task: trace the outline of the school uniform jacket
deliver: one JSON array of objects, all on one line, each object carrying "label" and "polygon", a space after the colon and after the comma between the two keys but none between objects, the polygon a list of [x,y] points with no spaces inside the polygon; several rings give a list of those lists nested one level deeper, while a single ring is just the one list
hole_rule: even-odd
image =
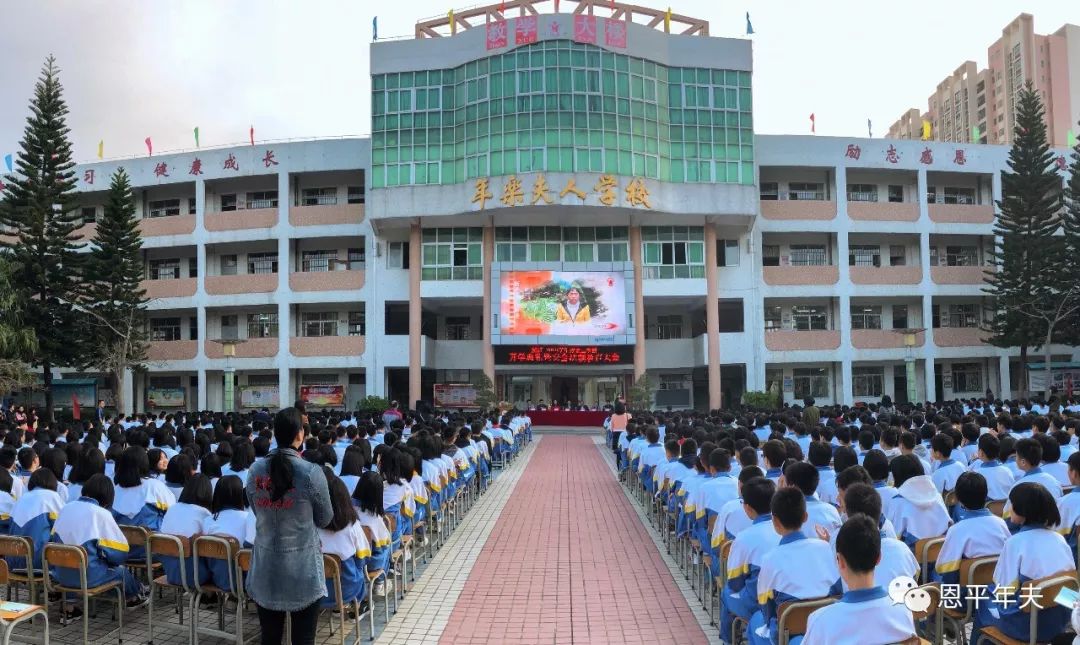
[{"label": "school uniform jacket", "polygon": [[368,570],[387,570],[390,556],[391,535],[383,520],[382,516],[375,515],[358,509],[358,518],[362,527],[366,527],[372,532],[372,538],[369,542],[370,558],[368,565]]},{"label": "school uniform jacket", "polygon": [[[64,504],[56,492],[43,488],[38,488],[23,495],[12,507],[10,530],[11,535],[27,537],[32,540],[34,549],[32,567],[36,570],[41,569],[41,560],[44,545],[49,541],[54,524]],[[9,563],[12,569],[26,569],[24,558],[10,558]]]},{"label": "school uniform jacket", "polygon": [[0,535],[8,535],[10,532],[12,510],[16,502],[15,498],[9,492],[0,491]]},{"label": "school uniform jacket", "polygon": [[[323,553],[337,556],[341,563],[341,584],[343,601],[347,603],[356,600],[362,600],[366,594],[366,563],[372,552],[360,522],[356,521],[340,531],[319,530]],[[327,595],[322,601],[323,608],[337,605],[336,591],[328,578],[327,583]]]},{"label": "school uniform jacket", "polygon": [[[235,538],[243,546],[247,532],[248,513],[244,510],[236,509],[226,509],[214,514],[203,517],[201,534]],[[221,560],[208,560],[207,564],[209,575],[214,585],[226,591],[231,591],[229,580],[229,569],[231,563]]]},{"label": "school uniform jacket", "polygon": [[831,549],[828,543],[818,539],[810,539],[801,530],[781,537],[778,545],[763,556],[756,586],[757,602],[762,610],[763,624],[768,625],[771,633],[776,634],[777,607],[784,602],[817,598],[840,593],[840,575]]},{"label": "school uniform jacket", "polygon": [[978,462],[971,470],[981,475],[986,479],[988,491],[988,499],[994,501],[1006,500],[1016,478],[1010,469],[997,460],[983,462]]},{"label": "school uniform jacket", "polygon": [[1070,547],[1075,549],[1077,540],[1076,535],[1076,527],[1080,522],[1080,486],[1061,497],[1058,501],[1058,506],[1062,521],[1058,528],[1058,532],[1064,536]]},{"label": "school uniform jacket", "polygon": [[[124,564],[129,557],[129,545],[111,513],[100,507],[95,499],[83,497],[66,505],[56,520],[51,541],[67,545],[83,546],[87,554],[87,587],[94,587],[116,579],[113,569]],[[53,567],[51,571],[62,586],[80,587],[80,573],[74,569]]]},{"label": "school uniform jacket", "polygon": [[915,635],[913,615],[902,603],[894,604],[883,586],[868,589],[852,590],[845,593],[838,602],[810,613],[805,636],[802,641],[803,645],[866,645],[872,643],[899,643]]},{"label": "school uniform jacket", "polygon": [[780,537],[773,528],[771,514],[764,514],[754,519],[752,525],[735,537],[727,562],[727,586],[733,592],[741,592],[745,587],[749,587],[749,594],[753,599],[750,603],[757,603],[757,580],[765,556],[779,545]]},{"label": "school uniform jacket", "polygon": [[885,516],[893,525],[900,539],[912,547],[918,539],[944,535],[950,524],[950,518],[941,496],[930,477],[923,475],[913,477],[904,482],[893,499]]},{"label": "school uniform jacket", "polygon": [[176,503],[175,495],[160,480],[149,478],[142,480],[139,486],[127,487],[116,487],[112,511],[117,523],[145,527],[152,530],[159,530],[163,516],[171,505]]},{"label": "school uniform jacket", "polygon": [[1005,542],[1012,536],[1004,520],[992,514],[989,510],[985,509],[964,510],[963,518],[947,531],[935,568],[938,579],[947,584],[957,584],[959,580],[959,571],[961,560],[989,556],[995,556],[1002,552]]},{"label": "school uniform jacket", "polygon": [[965,472],[965,468],[960,462],[950,458],[950,459],[940,462],[931,475],[933,481],[939,492],[951,491],[955,489],[957,479]]},{"label": "school uniform jacket", "polygon": [[[989,591],[990,601],[983,601],[980,605],[979,617],[983,624],[993,624],[1014,638],[1026,637],[1029,633],[1029,615],[1020,609],[1020,587],[1030,581],[1075,569],[1074,555],[1060,534],[1053,530],[1024,525],[1018,532],[1007,540],[1000,556],[993,575],[993,584]],[[1055,605],[1040,610],[1037,637],[1038,642],[1048,641],[1061,631],[1068,623],[1070,612],[1068,608]],[[1000,587],[1010,589],[1010,602],[997,602]]]}]

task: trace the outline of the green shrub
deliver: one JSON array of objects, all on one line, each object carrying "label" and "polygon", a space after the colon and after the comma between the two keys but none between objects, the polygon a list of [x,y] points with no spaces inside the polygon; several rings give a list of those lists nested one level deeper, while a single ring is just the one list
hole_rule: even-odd
[{"label": "green shrub", "polygon": [[748,391],[743,394],[743,401],[744,405],[750,408],[764,410],[774,410],[780,408],[780,398],[778,393],[758,391]]}]

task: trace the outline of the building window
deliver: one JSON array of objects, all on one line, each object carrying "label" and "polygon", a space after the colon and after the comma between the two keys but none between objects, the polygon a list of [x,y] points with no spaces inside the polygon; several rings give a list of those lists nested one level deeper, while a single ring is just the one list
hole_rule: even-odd
[{"label": "building window", "polygon": [[879,330],[882,328],[881,317],[882,308],[879,306],[866,306],[852,305],[851,312],[851,316],[852,322],[850,327],[854,330]]},{"label": "building window", "polygon": [[364,186],[347,186],[347,204],[365,204],[365,191]]},{"label": "building window", "polygon": [[793,376],[793,394],[796,399],[804,399],[808,397],[823,398],[828,398],[830,389],[828,372],[826,368],[800,368],[792,370]]},{"label": "building window", "polygon": [[908,305],[892,305],[892,329],[910,329],[908,319]]},{"label": "building window", "polygon": [[337,191],[336,187],[323,187],[321,188],[306,188],[302,190],[301,205],[308,206],[337,205]]},{"label": "building window", "polygon": [[677,227],[642,227],[643,262],[644,266],[643,276],[647,279],[704,278],[704,230],[699,227],[675,226]]},{"label": "building window", "polygon": [[759,197],[761,201],[775,201],[779,199],[779,190],[777,182],[762,182],[760,188]]},{"label": "building window", "polygon": [[348,314],[347,325],[348,323],[348,336],[364,336],[366,333],[366,328],[365,311],[350,311]]},{"label": "building window", "polygon": [[571,262],[628,262],[628,227],[613,227],[603,226],[601,227],[567,227],[562,229],[564,261]]},{"label": "building window", "polygon": [[278,313],[253,313],[247,315],[247,334],[249,339],[256,338],[274,338],[278,337]]},{"label": "building window", "polygon": [[96,216],[97,208],[93,206],[86,207],[82,207],[80,211],[80,215],[83,225],[94,223],[96,222]]},{"label": "building window", "polygon": [[277,386],[279,383],[279,378],[277,373],[271,374],[259,374],[247,373],[247,384],[250,386]]},{"label": "building window", "polygon": [[763,245],[762,258],[762,266],[780,266],[780,245]]},{"label": "building window", "polygon": [[301,328],[302,336],[307,337],[326,337],[338,335],[338,316],[337,312],[303,312],[301,315]]},{"label": "building window", "polygon": [[682,338],[683,325],[682,316],[677,314],[671,314],[667,315],[658,315],[656,321],[655,338],[663,340],[673,340]]},{"label": "building window", "polygon": [[930,187],[928,190],[927,203],[971,205],[975,203],[975,188],[949,187]]},{"label": "building window", "polygon": [[793,329],[799,331],[828,330],[828,320],[827,309],[823,306],[801,305],[794,305],[792,308],[792,321]]},{"label": "building window", "polygon": [[303,373],[301,376],[301,385],[334,385],[339,384],[339,379],[337,374],[333,373]]},{"label": "building window", "polygon": [[276,252],[267,252],[265,253],[251,253],[247,255],[247,266],[249,274],[273,274],[278,272],[278,261]]},{"label": "building window", "polygon": [[959,392],[966,393],[974,393],[983,391],[982,377],[982,369],[980,364],[976,363],[953,363],[951,367],[952,379],[952,391],[955,393]]},{"label": "building window", "polygon": [[180,278],[180,263],[179,259],[163,259],[159,260],[151,260],[148,262],[149,270],[149,280],[171,280]]},{"label": "building window", "polygon": [[149,217],[155,218],[180,215],[180,199],[168,199],[166,200],[157,200],[149,202]]},{"label": "building window", "polygon": [[[974,246],[945,246],[945,257],[941,258],[938,254],[938,248],[934,246],[931,258],[931,266],[978,266],[978,247]],[[944,263],[940,261],[944,259]]]},{"label": "building window", "polygon": [[849,248],[849,266],[866,267],[881,267],[881,260],[880,247],[876,245],[851,245]]},{"label": "building window", "polygon": [[889,254],[890,260],[890,266],[906,266],[907,262],[907,258],[906,247],[902,245],[890,245],[890,250]]},{"label": "building window", "polygon": [[721,240],[717,240],[717,265],[723,267],[738,267],[740,260],[740,248],[738,239],[725,239]]},{"label": "building window", "polygon": [[[556,262],[561,260],[561,233],[559,227],[503,227],[496,230],[496,260],[502,262],[521,262],[525,261],[540,262]],[[572,261],[591,261],[577,259]]]},{"label": "building window", "polygon": [[187,202],[188,204],[188,215],[195,215],[197,208],[197,202],[195,198],[188,198]]},{"label": "building window", "polygon": [[904,187],[901,185],[888,185],[888,201],[891,203],[904,203]]},{"label": "building window", "polygon": [[771,392],[782,392],[784,372],[782,368],[766,368],[765,373],[765,390]]},{"label": "building window", "polygon": [[824,184],[820,183],[806,182],[793,182],[789,184],[788,197],[789,200],[814,200],[819,201],[825,199]]},{"label": "building window", "polygon": [[431,228],[423,230],[422,262],[421,279],[426,280],[478,280],[482,278],[482,229],[478,227],[469,228]]},{"label": "building window", "polygon": [[782,316],[782,306],[766,306],[764,309],[764,316],[765,330],[767,331],[783,329]]},{"label": "building window", "polygon": [[883,369],[879,367],[852,367],[852,376],[853,394],[857,397],[881,397],[884,390],[884,376]]},{"label": "building window", "polygon": [[331,264],[336,261],[337,255],[336,251],[332,250],[315,250],[313,251],[303,251],[301,255],[301,272],[326,272],[331,270]]},{"label": "building window", "polygon": [[873,184],[849,184],[847,188],[847,199],[851,202],[878,202],[878,197],[877,186]]},{"label": "building window", "polygon": [[409,242],[387,242],[387,267],[393,269],[409,269]]},{"label": "building window", "polygon": [[229,212],[237,210],[237,198],[236,194],[224,194],[220,196],[220,208],[221,212]]},{"label": "building window", "polygon": [[237,315],[223,315],[221,318],[221,340],[236,340],[239,338],[238,317]]},{"label": "building window", "polygon": [[791,245],[790,250],[790,258],[791,266],[823,266],[827,265],[826,249],[825,245]]},{"label": "building window", "polygon": [[247,209],[278,208],[278,191],[273,190],[271,191],[264,191],[252,192],[248,194]]},{"label": "building window", "polygon": [[470,340],[470,318],[466,316],[448,316],[445,321],[446,337],[449,340]]},{"label": "building window", "polygon": [[150,324],[150,337],[151,341],[177,341],[182,339],[181,334],[181,320],[178,316],[177,317],[163,318],[151,319]]},{"label": "building window", "polygon": [[237,255],[223,255],[220,259],[220,273],[224,276],[229,276],[236,275],[238,266]]},{"label": "building window", "polygon": [[366,250],[362,246],[357,248],[349,248],[347,251],[347,261],[349,270],[362,270],[365,268]]},{"label": "building window", "polygon": [[974,304],[954,304],[945,306],[943,311],[939,305],[933,305],[936,327],[957,328],[975,328],[979,326],[978,305]]}]

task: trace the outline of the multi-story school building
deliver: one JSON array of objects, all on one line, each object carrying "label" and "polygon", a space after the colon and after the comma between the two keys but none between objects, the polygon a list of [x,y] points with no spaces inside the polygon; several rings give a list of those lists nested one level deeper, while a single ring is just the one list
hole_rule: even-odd
[{"label": "multi-story school building", "polygon": [[[602,405],[645,373],[656,383],[656,406],[714,408],[736,402],[744,391],[773,389],[790,401],[813,395],[819,403],[946,398],[1009,393],[1019,389],[1018,353],[985,345],[980,331],[989,303],[983,292],[1007,147],[880,139],[754,135],[751,41],[711,37],[704,21],[641,8],[583,0],[577,13],[553,13],[549,2],[512,0],[504,15],[497,4],[418,24],[415,39],[379,41],[371,45],[371,137],[262,144],[90,163],[78,167],[86,236],[101,213],[111,173],[121,166],[133,177],[142,221],[151,342],[148,372],[130,376],[127,399],[138,410],[249,408],[285,404],[303,394],[316,405],[353,407],[366,394],[449,403],[478,371],[492,377],[498,396],[513,402],[572,399]],[[1073,348],[1054,348],[1055,360],[1072,360]]]}]

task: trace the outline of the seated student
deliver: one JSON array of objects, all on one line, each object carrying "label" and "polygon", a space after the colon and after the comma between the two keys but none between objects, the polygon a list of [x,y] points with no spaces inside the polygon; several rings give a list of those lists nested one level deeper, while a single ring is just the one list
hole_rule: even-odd
[{"label": "seated student", "polygon": [[646,445],[640,450],[637,469],[637,473],[645,485],[646,491],[650,493],[655,492],[652,482],[652,472],[665,459],[665,449],[659,442],[659,429],[651,425],[645,428]]},{"label": "seated student", "polygon": [[881,558],[881,543],[880,534],[875,521],[864,515],[854,515],[841,527],[836,540],[836,559],[840,574],[848,590],[838,602],[810,613],[802,645],[865,645],[869,643],[897,643],[907,640],[916,634],[912,613],[903,603],[893,603],[886,588],[875,582],[875,569]]},{"label": "seated student", "polygon": [[164,480],[166,487],[175,495],[179,495],[182,491],[187,483],[195,473],[195,469],[191,457],[185,452],[177,455],[170,459],[168,466],[166,468]]},{"label": "seated student", "polygon": [[937,466],[931,477],[940,494],[955,489],[956,481],[961,474],[965,472],[965,467],[959,462],[952,458],[953,451],[953,439],[945,433],[938,433],[931,440],[932,457]]},{"label": "seated student", "polygon": [[656,466],[653,472],[653,489],[657,498],[666,503],[668,492],[668,487],[667,472],[671,469],[673,465],[678,463],[680,451],[680,447],[677,440],[673,439],[669,439],[664,445],[665,455],[665,460]]},{"label": "seated student", "polygon": [[385,481],[383,492],[383,508],[386,515],[394,519],[393,532],[392,536],[395,550],[402,536],[412,534],[411,519],[415,513],[415,503],[407,477],[412,475],[403,471],[407,468],[411,471],[411,459],[396,448],[391,448],[383,455],[380,465],[380,471]]},{"label": "seated student", "polygon": [[[244,490],[245,484],[238,475],[227,475],[221,477],[213,491],[211,514],[202,519],[202,534],[234,538],[242,548],[246,541],[249,517],[247,510],[247,500]],[[229,577],[229,563],[219,560],[211,560],[209,564],[210,579],[212,583],[226,592],[230,592]]]},{"label": "seated student", "polygon": [[69,501],[68,488],[64,481],[64,476],[67,460],[66,451],[60,448],[53,447],[48,449],[40,456],[40,467],[49,469],[53,472],[57,479],[57,492],[63,501]]},{"label": "seated student", "polygon": [[699,453],[693,457],[693,474],[685,479],[677,492],[677,500],[679,500],[679,511],[676,522],[676,527],[679,535],[684,535],[691,531],[696,521],[696,508],[693,501],[697,499],[697,490],[710,479],[708,463],[708,459],[714,449],[714,444],[706,442],[701,445]]},{"label": "seated student", "polygon": [[11,524],[11,513],[16,501],[12,494],[13,483],[14,479],[9,471],[0,468],[0,535],[9,535]]},{"label": "seated student", "polygon": [[837,471],[830,465],[833,457],[831,448],[828,443],[821,441],[813,441],[808,448],[808,462],[817,469],[819,477],[817,489],[817,495],[821,501],[835,506],[837,502],[837,493],[835,479]]},{"label": "seated student", "polygon": [[202,457],[200,464],[199,471],[206,475],[210,478],[212,487],[216,487],[218,481],[222,476],[221,459],[217,453],[211,452]]},{"label": "seated student", "polygon": [[[752,521],[747,514],[741,497],[728,501],[719,511],[710,536],[710,542],[714,553],[717,553],[722,544],[733,539],[744,530],[752,525]],[[740,495],[743,487],[746,482],[759,477],[763,477],[763,472],[756,466],[750,466],[743,469],[738,476],[738,487]],[[714,558],[712,562],[713,566],[713,577],[720,575],[719,566],[719,558]]]},{"label": "seated student", "polygon": [[784,478],[787,485],[800,489],[805,497],[806,522],[807,530],[813,532],[819,526],[831,534],[836,533],[842,524],[839,513],[835,507],[818,499],[816,493],[819,481],[818,470],[806,462],[796,462],[787,466],[784,472]]},{"label": "seated student", "polygon": [[913,455],[902,455],[893,460],[890,467],[896,487],[897,493],[885,513],[893,525],[899,538],[912,547],[919,539],[944,535],[950,523],[949,514],[940,494],[930,477],[924,474],[921,463]]},{"label": "seated student", "polygon": [[1075,452],[1069,457],[1067,465],[1070,483],[1073,488],[1070,492],[1062,496],[1057,502],[1061,521],[1059,525],[1059,532],[1064,536],[1071,549],[1075,549],[1077,545],[1077,524],[1080,524],[1080,453]]},{"label": "seated student", "polygon": [[908,431],[901,433],[899,446],[901,455],[914,455],[919,459],[923,466],[925,472],[931,472],[932,470],[930,462],[918,453],[925,452],[925,448],[919,440],[919,437],[913,432]]},{"label": "seated student", "polygon": [[[10,534],[14,536],[26,537],[31,539],[33,547],[32,568],[40,571],[43,547],[49,540],[54,523],[64,503],[56,492],[57,484],[55,476],[49,469],[37,469],[30,478],[28,484],[28,492],[18,499],[13,506],[11,512]],[[9,558],[8,563],[13,570],[26,570],[25,558]]]},{"label": "seated student", "polygon": [[1007,435],[1003,436],[999,435],[1000,447],[1000,458],[1002,462],[1010,471],[1013,475],[1014,479],[1018,479],[1025,473],[1019,467],[1017,461],[1016,446],[1018,439],[1012,435]]},{"label": "seated student", "polygon": [[879,443],[880,449],[886,456],[890,460],[902,454],[899,445],[899,431],[895,428],[889,427],[882,430]]},{"label": "seated student", "polygon": [[871,450],[860,463],[870,476],[874,487],[882,498],[882,504],[883,512],[888,515],[893,500],[898,492],[896,487],[888,485],[888,480],[890,472],[890,462],[881,451]]},{"label": "seated student", "polygon": [[1046,434],[1039,434],[1034,437],[1039,443],[1042,448],[1042,459],[1039,467],[1045,472],[1051,475],[1062,487],[1070,485],[1068,474],[1068,467],[1066,463],[1060,461],[1061,455],[1061,448],[1057,440]]},{"label": "seated student", "polygon": [[671,465],[666,471],[666,475],[668,483],[670,510],[674,511],[678,509],[686,493],[682,490],[685,482],[698,474],[695,466],[698,462],[698,443],[693,439],[687,439],[681,444],[680,457],[677,463]]},{"label": "seated student", "polygon": [[[340,569],[342,598],[345,603],[363,600],[366,596],[366,563],[371,554],[370,547],[356,511],[351,502],[350,492],[344,482],[333,474],[331,468],[325,468],[334,518],[327,526],[319,530],[323,553],[337,556],[341,564]],[[322,599],[321,607],[333,607],[337,605],[336,590],[332,581],[327,579],[327,596]]]},{"label": "seated student", "polygon": [[[858,433],[857,438],[858,447],[857,454],[860,463],[862,466],[866,455],[874,449],[875,437],[873,431],[866,429],[868,430],[862,430]],[[888,459],[886,456],[886,462]]]},{"label": "seated student", "polygon": [[978,472],[966,472],[958,479],[955,490],[958,502],[958,521],[948,529],[934,569],[933,579],[944,584],[959,584],[959,571],[962,560],[1000,554],[1010,533],[1005,521],[994,515],[985,507],[987,500],[987,481]]},{"label": "seated student", "polygon": [[[1023,474],[1015,481],[1013,488],[1023,483],[1038,483],[1044,486],[1056,501],[1063,495],[1062,487],[1054,476],[1042,470],[1041,465],[1043,452],[1041,443],[1032,437],[1016,441],[1016,464]],[[1011,506],[1007,502],[1006,507],[1006,519]]]},{"label": "seated student", "polygon": [[734,642],[732,633],[733,621],[736,616],[748,621],[753,613],[758,610],[756,591],[759,571],[765,555],[779,544],[780,536],[776,533],[771,520],[771,502],[777,486],[768,478],[755,478],[746,482],[741,489],[743,507],[753,524],[735,536],[727,562],[727,579],[721,595],[720,636],[726,642]]},{"label": "seated student", "polygon": [[1000,445],[998,438],[992,434],[988,433],[979,437],[976,457],[979,463],[971,469],[985,478],[987,484],[988,500],[993,501],[1007,500],[1008,493],[1015,481],[1012,471],[998,460]]},{"label": "seated student", "polygon": [[241,481],[246,483],[248,471],[255,460],[254,448],[250,441],[240,438],[233,442],[233,451],[229,463],[222,467],[222,474],[227,475],[232,474],[240,477]]},{"label": "seated student", "polygon": [[[122,452],[117,462],[115,480],[116,486],[115,497],[111,510],[118,524],[137,526],[141,526],[153,531],[159,530],[162,518],[170,506],[176,502],[175,497],[161,480],[149,478],[149,464],[146,450],[137,446],[130,446]],[[129,558],[136,559],[145,557],[144,547],[132,547]]]},{"label": "seated student", "polygon": [[23,483],[28,485],[30,476],[40,467],[40,460],[38,455],[34,449],[30,447],[24,447],[18,450],[17,460],[18,466],[16,473]]},{"label": "seated student", "polygon": [[[718,514],[725,504],[739,497],[739,482],[731,473],[731,454],[725,449],[717,448],[708,455],[709,477],[695,492],[695,496],[690,502],[694,506],[697,520],[701,529],[705,529],[710,519]],[[709,540],[703,540],[701,544],[707,544]]]},{"label": "seated student", "polygon": [[[1012,508],[1012,519],[1022,527],[1006,541],[993,574],[993,583],[988,590],[988,598],[978,604],[972,632],[972,642],[976,642],[984,627],[992,626],[998,628],[1009,638],[1026,641],[1029,637],[1029,614],[1020,609],[1024,595],[1022,588],[1028,582],[1061,573],[1075,574],[1074,553],[1055,529],[1062,521],[1055,500],[1045,487],[1033,482],[1021,482],[1010,491],[1009,501]],[[1052,603],[1040,610],[1036,638],[1038,642],[1048,641],[1063,630],[1069,621],[1070,609]]]},{"label": "seated student", "polygon": [[[52,542],[84,547],[87,561],[86,585],[91,588],[122,580],[128,608],[140,607],[149,600],[143,586],[129,569],[123,566],[129,558],[129,545],[108,508],[112,503],[115,491],[113,483],[103,474],[94,474],[83,486],[80,498],[65,505],[57,517],[52,536]],[[79,588],[81,573],[74,569],[52,567],[51,573],[61,585]],[[82,613],[81,609],[71,607],[64,615],[69,620],[80,617]]]},{"label": "seated student", "polygon": [[69,476],[68,495],[70,500],[77,500],[81,495],[81,490],[86,481],[95,474],[104,474],[105,468],[105,455],[97,448],[90,445],[82,445],[78,459],[74,463]]},{"label": "seated student", "polygon": [[[209,478],[202,474],[197,474],[190,478],[181,492],[177,503],[169,507],[162,519],[159,533],[174,535],[191,539],[203,533],[203,521],[210,516],[214,493]],[[176,585],[181,584],[180,563],[178,558],[170,556],[161,557],[168,583]],[[205,584],[209,579],[209,570],[203,567],[196,579],[194,568],[194,557],[187,557],[184,562],[187,584]]]},{"label": "seated student", "polygon": [[373,596],[382,596],[392,592],[393,585],[389,567],[391,551],[391,535],[385,520],[383,505],[383,479],[378,473],[370,471],[362,475],[352,495],[355,504],[358,508],[358,520],[365,530],[371,554],[367,562],[367,572],[379,570],[386,572],[386,578],[376,582],[372,591]]},{"label": "seated student", "polygon": [[974,423],[964,423],[961,427],[962,442],[959,448],[960,451],[964,453],[967,462],[970,467],[972,460],[977,459],[978,443],[981,433],[979,426]]},{"label": "seated student", "polygon": [[776,440],[770,440],[765,442],[762,451],[766,468],[765,475],[767,479],[771,480],[774,484],[778,483],[783,473],[783,466],[788,457],[785,445],[782,441]]},{"label": "seated student", "polygon": [[11,474],[13,481],[11,494],[17,501],[26,491],[26,484],[17,474],[17,452],[15,448],[10,446],[5,446],[0,449],[0,469],[7,471]]},{"label": "seated student", "polygon": [[777,607],[784,602],[819,598],[840,593],[840,577],[829,544],[816,539],[809,539],[802,529],[808,521],[806,498],[803,491],[789,487],[778,490],[773,496],[770,507],[774,532],[780,536],[778,545],[765,553],[762,558],[756,588],[758,610],[753,613],[747,631],[748,641],[754,645],[764,645],[778,642]]},{"label": "seated student", "polygon": [[[874,584],[887,588],[890,582],[898,576],[916,577],[919,570],[919,565],[911,551],[904,543],[897,539],[890,526],[887,531],[883,525],[884,521],[879,521],[879,533],[881,540],[881,560],[875,569]],[[845,488],[843,500],[844,511],[849,516],[864,515],[870,518],[881,517],[881,498],[868,483],[854,483]]]}]

